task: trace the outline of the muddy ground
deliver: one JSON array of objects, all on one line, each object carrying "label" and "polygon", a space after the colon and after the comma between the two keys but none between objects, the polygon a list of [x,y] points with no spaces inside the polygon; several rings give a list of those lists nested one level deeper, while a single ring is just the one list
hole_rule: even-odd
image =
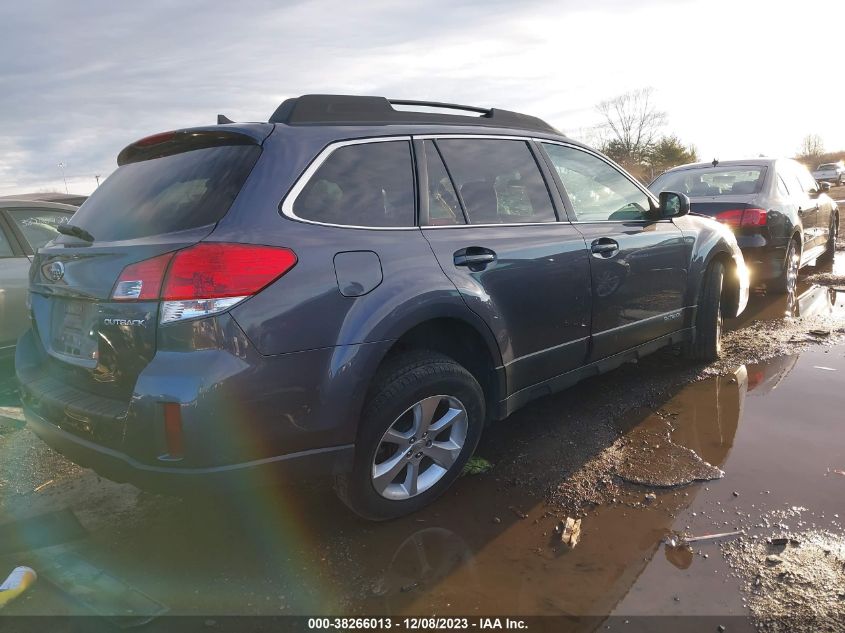
[{"label": "muddy ground", "polygon": [[[754,296],[744,316],[728,324],[723,359],[709,367],[690,365],[669,349],[531,405],[487,430],[477,454],[493,464],[487,473],[463,477],[437,502],[419,514],[379,525],[353,518],[326,487],[293,487],[253,492],[225,500],[170,498],[106,481],[55,454],[15,421],[17,402],[11,379],[0,380],[0,572],[25,563],[45,572],[35,587],[5,609],[3,614],[198,614],[206,617],[239,614],[363,614],[564,615],[573,630],[635,629],[635,616],[709,616],[701,630],[797,629],[810,623],[818,630],[845,630],[845,536],[840,519],[845,495],[845,290],[838,292],[845,269],[845,254],[833,266],[804,269],[797,297]],[[573,550],[561,542],[558,526],[568,516],[582,519],[581,540]],[[685,537],[737,531],[743,534],[686,544]],[[796,619],[787,628],[768,617],[779,612]],[[97,577],[97,592],[82,593]]]}]

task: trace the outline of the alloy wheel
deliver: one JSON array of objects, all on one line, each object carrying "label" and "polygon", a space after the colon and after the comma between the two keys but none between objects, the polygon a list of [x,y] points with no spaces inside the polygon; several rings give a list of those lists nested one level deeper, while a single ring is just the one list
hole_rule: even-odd
[{"label": "alloy wheel", "polygon": [[796,285],[800,260],[800,256],[794,242],[792,242],[789,248],[788,258],[786,263],[787,267],[786,276],[786,289],[787,293],[794,292]]},{"label": "alloy wheel", "polygon": [[457,460],[466,442],[468,423],[466,408],[456,397],[444,395],[437,395],[424,398],[405,410],[390,426],[382,437],[375,453],[372,466],[372,483],[376,491],[383,497],[393,500],[408,499],[424,492],[433,486],[447,473]]}]

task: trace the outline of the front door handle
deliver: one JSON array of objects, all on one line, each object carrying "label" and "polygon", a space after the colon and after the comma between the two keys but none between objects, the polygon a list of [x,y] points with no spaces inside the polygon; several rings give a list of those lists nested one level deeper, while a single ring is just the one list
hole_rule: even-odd
[{"label": "front door handle", "polygon": [[616,241],[609,238],[600,238],[592,242],[591,247],[591,252],[595,255],[601,257],[610,257],[619,251],[619,245]]},{"label": "front door handle", "polygon": [[473,270],[477,269],[481,269],[492,263],[496,260],[496,253],[488,249],[480,247],[468,247],[454,252],[454,265],[468,267]]}]

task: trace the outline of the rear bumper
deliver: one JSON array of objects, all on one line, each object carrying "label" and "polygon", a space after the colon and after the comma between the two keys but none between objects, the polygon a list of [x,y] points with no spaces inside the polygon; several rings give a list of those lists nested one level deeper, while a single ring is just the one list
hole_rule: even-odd
[{"label": "rear bumper", "polygon": [[782,246],[773,244],[762,235],[740,235],[736,237],[749,272],[750,282],[752,287],[780,276],[782,272],[786,254],[786,243]]},{"label": "rear bumper", "polygon": [[61,429],[35,413],[25,406],[24,411],[28,427],[49,446],[80,466],[91,468],[104,477],[114,481],[131,483],[143,488],[170,494],[177,494],[199,489],[219,490],[260,487],[288,482],[292,483],[328,479],[330,475],[350,469],[354,451],[353,444],[312,450],[242,463],[222,466],[201,468],[187,468],[160,466],[141,463],[121,452],[93,443]]},{"label": "rear bumper", "polygon": [[[336,474],[350,470],[359,417],[369,381],[391,342],[341,346],[273,356],[262,356],[251,346],[229,315],[221,315],[208,329],[221,332],[217,342],[202,349],[176,349],[177,341],[161,347],[136,378],[132,394],[121,398],[77,381],[73,385],[54,369],[33,329],[18,341],[16,367],[24,412],[33,430],[49,445],[81,465],[95,469],[108,478],[166,491],[205,481],[213,486],[267,483]],[[171,412],[175,403],[181,419],[181,457],[171,457],[165,423],[165,404]]]}]

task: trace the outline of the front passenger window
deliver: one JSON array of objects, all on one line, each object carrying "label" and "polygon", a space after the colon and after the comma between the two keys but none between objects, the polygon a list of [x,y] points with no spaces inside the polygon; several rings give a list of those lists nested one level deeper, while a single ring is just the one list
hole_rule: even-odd
[{"label": "front passenger window", "polygon": [[593,155],[574,148],[547,143],[543,144],[572,204],[577,220],[581,222],[616,221],[644,220],[649,219],[650,201],[649,197],[622,173],[604,161]]}]

